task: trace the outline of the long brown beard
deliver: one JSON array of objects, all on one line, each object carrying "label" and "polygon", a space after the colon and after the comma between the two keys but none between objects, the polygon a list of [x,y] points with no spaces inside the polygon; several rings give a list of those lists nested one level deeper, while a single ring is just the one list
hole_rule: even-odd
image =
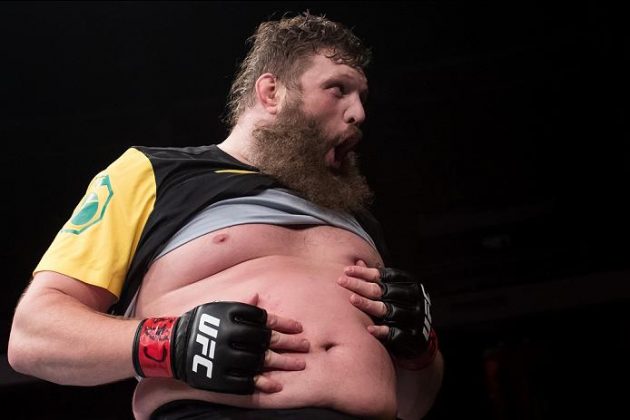
[{"label": "long brown beard", "polygon": [[373,195],[364,176],[360,174],[357,155],[353,152],[348,154],[338,169],[329,168],[325,162],[325,155],[332,145],[336,143],[336,139],[327,139],[316,121],[306,116],[300,109],[299,104],[292,104],[285,107],[273,124],[257,128],[253,133],[254,140],[250,158],[261,171],[274,177],[285,186],[318,205],[330,209],[349,212],[356,212],[366,208],[371,202]]}]

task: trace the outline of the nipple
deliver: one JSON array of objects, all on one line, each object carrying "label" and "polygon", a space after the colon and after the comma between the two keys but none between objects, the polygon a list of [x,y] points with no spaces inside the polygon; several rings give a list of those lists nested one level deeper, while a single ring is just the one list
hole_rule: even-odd
[{"label": "nipple", "polygon": [[217,244],[225,242],[228,238],[230,236],[226,233],[221,233],[216,235],[215,235],[212,240],[213,243]]}]

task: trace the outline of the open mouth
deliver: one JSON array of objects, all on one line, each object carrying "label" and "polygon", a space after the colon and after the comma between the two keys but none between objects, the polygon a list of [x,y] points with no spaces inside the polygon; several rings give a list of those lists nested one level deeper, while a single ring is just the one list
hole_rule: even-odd
[{"label": "open mouth", "polygon": [[352,147],[348,147],[345,141],[344,143],[338,145],[333,147],[327,152],[326,159],[327,163],[331,168],[338,169],[342,166],[343,162],[350,151],[351,151]]},{"label": "open mouth", "polygon": [[326,156],[326,160],[329,166],[335,169],[339,169],[350,152],[352,152],[360,140],[360,135],[356,135],[347,138],[343,140],[329,150]]}]

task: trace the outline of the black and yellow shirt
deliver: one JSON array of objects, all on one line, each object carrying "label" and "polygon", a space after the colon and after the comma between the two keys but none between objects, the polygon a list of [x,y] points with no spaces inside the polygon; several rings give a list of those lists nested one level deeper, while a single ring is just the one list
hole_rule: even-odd
[{"label": "black and yellow shirt", "polygon": [[[231,198],[257,194],[265,189],[279,185],[274,179],[259,172],[256,168],[242,163],[222,151],[215,145],[199,147],[166,148],[132,147],[103,171],[96,175],[70,218],[60,231],[34,271],[54,271],[106,289],[119,298],[111,313],[122,314],[138,288],[151,262],[160,252],[168,240],[197,213],[215,202]],[[382,238],[377,224],[370,215],[357,215],[358,220],[382,248]]]}]

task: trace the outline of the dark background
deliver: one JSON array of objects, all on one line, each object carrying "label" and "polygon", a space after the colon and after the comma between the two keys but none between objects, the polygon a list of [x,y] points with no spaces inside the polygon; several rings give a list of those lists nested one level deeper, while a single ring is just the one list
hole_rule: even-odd
[{"label": "dark background", "polygon": [[[629,160],[626,95],[626,24],[621,10],[593,3],[560,5],[505,2],[511,5],[463,2],[4,2],[0,4],[0,91],[1,187],[5,222],[1,253],[5,289],[0,301],[2,354],[6,352],[12,312],[35,264],[77,203],[91,177],[131,145],[182,146],[219,143],[227,134],[219,120],[234,69],[245,52],[245,40],[261,20],[307,9],[350,25],[374,49],[375,59],[369,73],[370,95],[364,141],[361,146],[362,166],[377,195],[374,211],[384,225],[395,265],[417,272],[432,293],[435,321],[446,361],[444,385],[429,419],[552,419],[579,416],[601,419],[629,416],[624,402],[630,355],[628,301],[630,297],[627,212]],[[133,380],[93,388],[61,387],[12,373],[3,355],[0,376],[0,395],[5,409],[17,409],[21,418],[67,418],[128,419]]]}]

